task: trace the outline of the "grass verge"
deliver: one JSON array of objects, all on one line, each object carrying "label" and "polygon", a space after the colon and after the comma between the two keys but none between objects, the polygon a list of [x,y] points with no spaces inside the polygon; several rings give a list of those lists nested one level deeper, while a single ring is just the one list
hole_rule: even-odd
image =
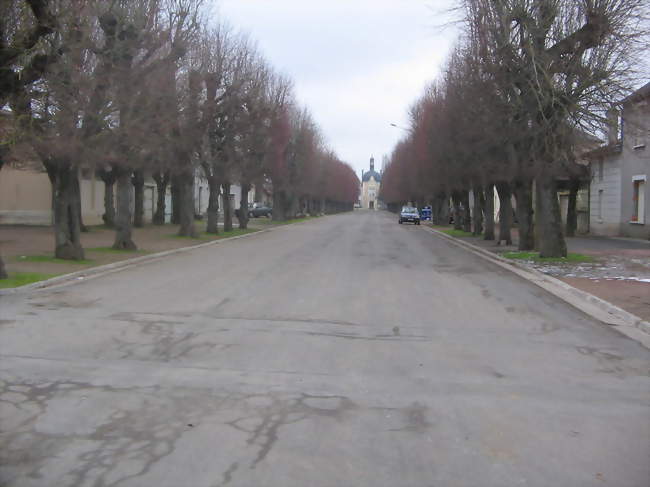
[{"label": "grass verge", "polygon": [[172,238],[192,240],[203,241],[222,239],[253,233],[259,231],[258,229],[242,229],[236,228],[232,230],[227,232],[222,231],[218,234],[212,234],[204,232],[198,232],[196,237],[182,236],[175,234],[167,235],[167,237]]},{"label": "grass verge", "polygon": [[287,220],[281,221],[277,221],[269,219],[266,220],[256,221],[260,219],[255,220],[255,223],[259,223],[262,224],[279,226],[280,225],[285,225],[304,222],[316,219],[321,217],[315,216],[305,217]]},{"label": "grass verge", "polygon": [[582,254],[574,253],[569,253],[567,257],[557,258],[552,257],[544,258],[540,257],[538,252],[507,252],[500,254],[504,257],[510,259],[531,261],[541,263],[587,263],[596,261],[594,257]]},{"label": "grass verge", "polygon": [[455,237],[477,237],[473,233],[455,229],[450,229],[438,230],[448,235]]},{"label": "grass verge", "polygon": [[51,278],[57,276],[58,274],[30,273],[24,272],[9,272],[8,275],[9,275],[8,279],[0,279],[0,289],[13,288],[30,284]]},{"label": "grass verge", "polygon": [[458,230],[448,226],[436,225],[429,225],[429,227],[433,229],[454,237],[478,237],[470,232],[466,232],[462,230]]},{"label": "grass verge", "polygon": [[115,249],[111,247],[96,247],[94,248],[90,248],[84,249],[88,252],[110,253],[119,254],[128,254],[132,253],[143,254],[149,253],[150,252],[145,250],[139,249],[135,250],[119,249]]},{"label": "grass verge", "polygon": [[16,257],[16,261],[21,262],[46,263],[76,264],[81,265],[90,265],[94,263],[92,260],[85,259],[83,260],[73,260],[61,259],[54,257],[46,255],[32,255],[30,256],[20,256]]}]

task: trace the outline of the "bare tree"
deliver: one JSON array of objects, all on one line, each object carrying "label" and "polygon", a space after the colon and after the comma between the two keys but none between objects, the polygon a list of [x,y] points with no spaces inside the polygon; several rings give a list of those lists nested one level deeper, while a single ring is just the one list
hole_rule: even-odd
[{"label": "bare tree", "polygon": [[[0,8],[0,107],[4,107],[8,102],[12,103],[12,108],[22,109],[26,108],[24,101],[25,91],[33,83],[41,78],[51,60],[48,55],[38,48],[41,41],[55,32],[57,25],[55,18],[52,14],[49,0],[26,0],[22,2],[17,1],[9,2],[3,2]],[[3,139],[0,144],[0,170],[2,169],[9,151],[9,143]],[[0,279],[8,278],[4,263],[0,255]],[[17,112],[17,116],[21,118],[22,114]]]}]

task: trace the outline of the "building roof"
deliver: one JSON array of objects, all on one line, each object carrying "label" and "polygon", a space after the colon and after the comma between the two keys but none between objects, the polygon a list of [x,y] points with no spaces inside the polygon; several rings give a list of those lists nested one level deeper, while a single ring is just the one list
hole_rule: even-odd
[{"label": "building roof", "polygon": [[622,152],[622,144],[619,140],[618,142],[599,147],[591,150],[583,154],[582,157],[588,161],[586,162],[592,162],[597,159],[608,156],[618,154]]},{"label": "building roof", "polygon": [[370,180],[371,177],[375,177],[374,178],[377,182],[381,182],[381,174],[380,174],[373,169],[370,170],[366,172],[364,172],[362,182],[366,182]]},{"label": "building roof", "polygon": [[643,86],[621,101],[625,104],[630,102],[639,101],[650,96],[650,81]]}]

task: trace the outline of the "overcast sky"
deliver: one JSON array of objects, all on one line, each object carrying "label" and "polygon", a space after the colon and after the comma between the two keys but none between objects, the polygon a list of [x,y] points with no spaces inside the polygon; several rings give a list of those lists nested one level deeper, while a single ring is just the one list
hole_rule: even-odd
[{"label": "overcast sky", "polygon": [[228,21],[236,28],[246,31],[257,41],[261,51],[273,66],[293,78],[298,101],[310,109],[331,148],[359,174],[361,169],[367,170],[370,156],[375,155],[376,169],[380,169],[382,154],[389,154],[403,132],[389,124],[407,125],[407,108],[419,95],[428,81],[436,77],[454,42],[457,34],[453,28],[441,29],[451,0],[214,0],[219,17]]}]

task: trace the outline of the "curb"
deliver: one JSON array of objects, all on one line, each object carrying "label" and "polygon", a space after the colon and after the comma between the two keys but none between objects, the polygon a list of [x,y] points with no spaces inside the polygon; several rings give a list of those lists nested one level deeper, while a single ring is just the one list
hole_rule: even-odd
[{"label": "curb", "polygon": [[611,303],[591,294],[576,288],[558,279],[518,262],[509,260],[485,249],[448,235],[432,228],[423,227],[428,231],[447,240],[460,247],[486,259],[501,267],[514,273],[549,292],[575,308],[585,313],[595,319],[607,325],[615,327],[620,331],[633,329],[640,332],[644,335],[640,337],[637,333],[625,334],[638,341],[650,348],[650,323],[635,315]]},{"label": "curb", "polygon": [[15,288],[0,289],[0,296],[16,294],[24,292],[46,288],[75,281],[90,279],[100,277],[106,275],[139,265],[155,261],[161,258],[227,242],[260,234],[274,231],[287,226],[297,225],[308,223],[313,220],[308,220],[302,222],[292,223],[258,230],[247,234],[215,240],[195,245],[188,246],[124,260],[69,273]]}]

